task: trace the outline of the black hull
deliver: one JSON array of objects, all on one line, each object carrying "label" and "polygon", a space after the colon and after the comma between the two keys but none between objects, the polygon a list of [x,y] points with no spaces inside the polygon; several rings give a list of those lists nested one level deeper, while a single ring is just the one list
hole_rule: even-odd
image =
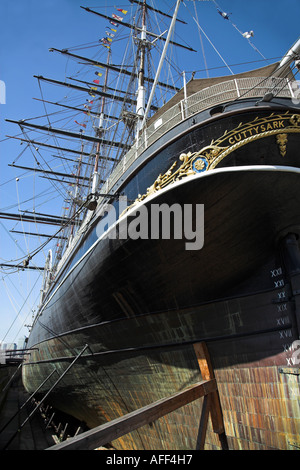
[{"label": "black hull", "polygon": [[[124,240],[105,238],[93,244],[82,258],[57,283],[45,303],[31,333],[28,347],[38,347],[23,368],[23,382],[28,391],[33,392],[55,367],[61,374],[87,343],[88,349],[49,397],[54,406],[77,417],[91,427],[115,418],[180,390],[198,381],[200,374],[192,343],[203,341],[207,343],[215,370],[230,448],[288,449],[299,446],[300,414],[297,394],[299,375],[289,367],[295,365],[293,344],[299,337],[299,313],[295,282],[300,271],[297,240],[300,224],[299,170],[295,164],[298,156],[296,133],[289,140],[288,158],[279,157],[276,141],[266,138],[240,148],[229,157],[238,166],[229,169],[229,160],[225,158],[215,171],[198,174],[176,181],[139,203],[148,207],[154,203],[204,204],[204,247],[197,251],[185,250],[185,240]],[[111,444],[117,448],[134,449],[195,449],[201,404],[196,402]],[[220,444],[211,431],[207,440],[207,448],[215,448]],[[180,153],[188,138],[192,143],[195,135],[184,134],[176,153]],[[212,127],[218,133],[218,126],[228,123],[225,118]],[[292,254],[292,265],[288,263],[289,246]],[[246,156],[253,167],[244,167]],[[52,385],[50,380],[43,392]],[[124,217],[130,218],[130,210]]]}]

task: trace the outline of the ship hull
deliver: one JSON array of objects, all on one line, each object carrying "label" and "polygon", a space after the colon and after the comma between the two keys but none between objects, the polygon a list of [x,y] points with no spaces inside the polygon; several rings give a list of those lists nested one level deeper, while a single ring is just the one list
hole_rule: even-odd
[{"label": "ship hull", "polygon": [[[28,346],[38,348],[23,367],[23,382],[28,391],[33,392],[55,367],[61,375],[84,347],[89,347],[49,396],[53,405],[85,422],[91,428],[174,393],[198,381],[201,377],[193,346],[195,342],[206,341],[215,372],[223,412],[226,435],[231,449],[293,449],[299,447],[300,414],[299,405],[299,372],[294,348],[299,337],[299,315],[295,285],[299,268],[297,237],[300,225],[299,169],[279,166],[240,167],[236,168],[221,168],[206,174],[197,174],[173,183],[138,204],[149,209],[155,203],[204,204],[204,244],[200,250],[186,250],[186,240],[112,239],[107,234],[94,244],[53,290],[33,328]],[[117,449],[195,449],[202,404],[199,400],[110,444]],[[220,446],[217,436],[209,429],[205,448],[216,448]],[[288,264],[289,233],[293,234],[290,264]],[[42,391],[46,392],[57,379],[51,378]],[[130,220],[131,214],[129,210],[124,217]]]}]

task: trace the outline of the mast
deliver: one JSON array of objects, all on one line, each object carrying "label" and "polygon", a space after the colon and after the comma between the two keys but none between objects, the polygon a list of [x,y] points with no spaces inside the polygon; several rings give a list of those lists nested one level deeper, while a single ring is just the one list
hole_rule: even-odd
[{"label": "mast", "polygon": [[146,89],[144,85],[144,75],[145,59],[146,37],[146,0],[143,1],[142,22],[142,27],[140,41],[140,65],[138,75],[138,83],[137,98],[136,113],[138,117],[136,128],[136,138],[140,130],[145,111],[145,101]]},{"label": "mast", "polygon": [[[97,205],[97,200],[96,193],[99,183],[99,177],[100,179],[99,170],[99,159],[101,147],[101,143],[99,141],[97,144],[95,159],[95,163],[92,184],[92,188],[91,195],[92,193],[92,198],[89,203],[88,208],[90,210],[94,210]],[[103,126],[104,118],[104,114],[105,98],[103,95],[101,102],[101,107],[100,111],[99,124],[97,132],[99,138],[104,131]],[[108,77],[108,66],[105,73],[105,78],[103,87],[103,91],[106,92]],[[111,51],[109,48],[107,59],[107,65],[109,64]]]},{"label": "mast", "polygon": [[147,116],[151,107],[152,100],[155,92],[156,85],[157,85],[162,66],[165,58],[168,46],[170,42],[170,39],[174,29],[177,16],[181,0],[177,0],[176,6],[168,33],[162,54],[160,60],[155,78],[147,105],[142,124],[142,128],[144,126],[147,118]]},{"label": "mast", "polygon": [[[82,155],[80,155],[78,165],[76,178],[76,182],[74,194],[72,197],[70,193],[70,195],[72,199],[72,211],[71,218],[75,220],[76,212],[76,202],[75,202],[78,198],[79,186],[79,182],[83,177],[79,174],[81,174],[81,170],[82,164],[81,166],[82,159]],[[70,238],[72,238],[74,234],[74,225],[71,226]],[[81,152],[83,152],[83,143],[81,143]],[[61,257],[61,252],[60,255]]]}]

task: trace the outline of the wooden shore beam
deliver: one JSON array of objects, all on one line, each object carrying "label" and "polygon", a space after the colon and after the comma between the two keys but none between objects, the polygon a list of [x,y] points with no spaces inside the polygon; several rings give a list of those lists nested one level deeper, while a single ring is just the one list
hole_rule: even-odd
[{"label": "wooden shore beam", "polygon": [[169,413],[202,397],[204,398],[196,448],[200,450],[204,449],[207,426],[209,415],[211,416],[214,432],[218,434],[221,442],[222,449],[228,449],[223,420],[222,412],[215,378],[208,351],[205,343],[196,343],[194,348],[203,380],[191,386],[168,397],[159,400],[118,418],[96,427],[72,438],[51,447],[45,450],[93,450],[105,445],[143,426],[155,421]]},{"label": "wooden shore beam", "polygon": [[176,393],[170,397],[164,398],[109,422],[94,428],[71,439],[51,447],[45,450],[93,450],[106,444],[126,434],[135,430],[144,425],[148,424],[169,413],[191,402],[216,390],[216,381],[214,380],[204,380],[191,386],[184,390]]},{"label": "wooden shore beam", "polygon": [[[197,449],[202,450],[204,449],[205,439],[209,415],[210,413],[214,432],[218,434],[221,446],[223,450],[228,450],[228,445],[225,430],[221,405],[218,391],[217,389],[209,395],[205,396],[204,400],[197,441]],[[214,380],[215,376],[207,346],[205,342],[193,344],[202,378],[205,380]]]}]

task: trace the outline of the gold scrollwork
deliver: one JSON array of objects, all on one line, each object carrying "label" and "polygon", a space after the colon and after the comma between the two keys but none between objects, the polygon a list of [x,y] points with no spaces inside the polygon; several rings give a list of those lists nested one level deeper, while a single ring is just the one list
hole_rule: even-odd
[{"label": "gold scrollwork", "polygon": [[198,151],[194,152],[182,153],[179,157],[181,164],[177,169],[177,162],[173,163],[166,173],[160,174],[153,184],[149,187],[144,195],[139,195],[133,204],[127,208],[125,212],[136,204],[165,187],[177,181],[200,172],[207,171],[213,169],[219,164],[222,159],[242,146],[259,139],[273,135],[275,135],[280,152],[282,156],[286,156],[286,146],[288,138],[288,133],[300,133],[300,114],[292,114],[288,111],[283,114],[277,114],[273,113],[266,117],[257,117],[252,121],[244,124],[241,122],[237,127],[230,131],[226,130],[223,135]]},{"label": "gold scrollwork", "polygon": [[290,118],[290,120],[291,124],[295,126],[299,126],[298,125],[300,126],[300,115],[298,114],[294,115]]},{"label": "gold scrollwork", "polygon": [[[290,133],[300,133],[300,114],[292,114],[288,111],[281,115],[273,113],[270,116],[261,118],[257,117],[252,121],[244,124],[240,123],[236,128],[229,132],[226,131],[216,142],[222,142],[226,141],[231,144],[229,148],[224,151],[214,159],[207,169],[213,169],[219,164],[221,160],[234,151],[242,146],[259,139],[274,135],[277,137],[283,134],[286,135]],[[281,144],[280,152],[286,152],[286,147],[285,137],[279,137]]]},{"label": "gold scrollwork", "polygon": [[278,144],[281,156],[284,157],[286,154],[286,145],[288,141],[288,135],[284,133],[280,133],[282,134],[277,134],[276,137],[277,144]]}]

